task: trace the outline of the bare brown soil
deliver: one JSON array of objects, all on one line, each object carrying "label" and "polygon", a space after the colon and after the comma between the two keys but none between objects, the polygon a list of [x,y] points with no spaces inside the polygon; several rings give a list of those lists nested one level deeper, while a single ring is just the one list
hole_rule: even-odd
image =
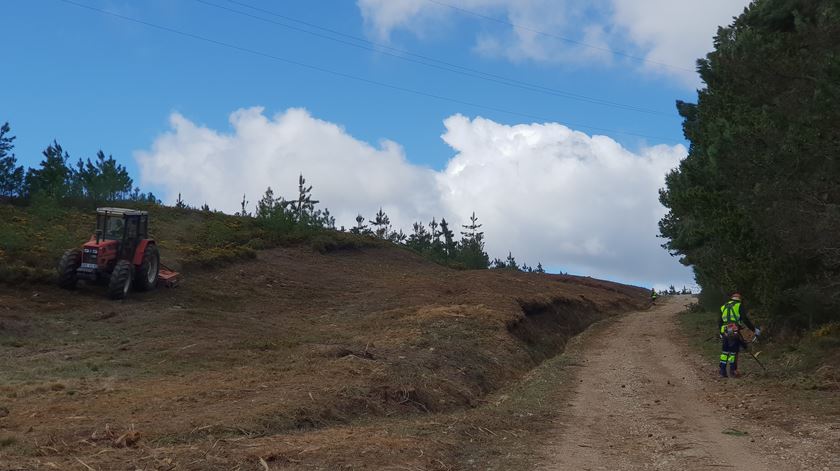
[{"label": "bare brown soil", "polygon": [[509,389],[533,380],[533,368],[562,351],[566,340],[601,318],[647,306],[645,290],[586,278],[492,271],[461,272],[441,267],[399,249],[373,249],[320,255],[305,247],[260,251],[258,259],[214,271],[187,273],[181,288],[134,295],[124,302],[107,301],[102,287],[84,286],[72,293],[41,285],[0,289],[0,470],[21,469],[101,470],[324,469],[457,469],[490,466],[498,457],[481,455],[481,450],[515,450],[526,455],[531,417],[544,406],[535,393],[535,406],[515,402],[532,396],[511,393]]},{"label": "bare brown soil", "polygon": [[[577,384],[568,396],[568,408],[561,415],[541,450],[542,462],[538,469],[550,470],[651,469],[671,470],[700,469],[774,470],[840,470],[840,409],[836,393],[827,392],[806,403],[802,391],[792,391],[766,381],[753,381],[752,377],[721,379],[716,378],[715,358],[701,358],[685,347],[686,340],[676,325],[676,318],[691,299],[686,297],[667,298],[651,311],[633,313],[595,328],[576,339],[567,353],[578,359]],[[758,368],[744,356],[741,370],[747,373]]]}]

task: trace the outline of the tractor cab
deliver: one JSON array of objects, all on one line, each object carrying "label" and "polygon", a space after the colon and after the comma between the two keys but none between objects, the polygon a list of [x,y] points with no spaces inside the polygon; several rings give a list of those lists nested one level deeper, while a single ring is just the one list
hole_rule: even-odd
[{"label": "tractor cab", "polygon": [[97,209],[96,236],[96,245],[100,244],[104,241],[116,241],[121,251],[133,251],[140,240],[148,239],[148,212],[119,208],[112,208],[106,207]]}]

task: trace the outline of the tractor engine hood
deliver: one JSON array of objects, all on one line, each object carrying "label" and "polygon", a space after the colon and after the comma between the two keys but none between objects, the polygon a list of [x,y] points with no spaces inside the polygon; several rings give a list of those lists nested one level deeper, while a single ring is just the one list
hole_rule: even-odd
[{"label": "tractor engine hood", "polygon": [[117,255],[119,247],[119,241],[113,240],[100,240],[98,243],[95,238],[92,238],[82,246],[82,261],[80,269],[84,271],[93,271],[105,268],[109,261],[113,260]]}]

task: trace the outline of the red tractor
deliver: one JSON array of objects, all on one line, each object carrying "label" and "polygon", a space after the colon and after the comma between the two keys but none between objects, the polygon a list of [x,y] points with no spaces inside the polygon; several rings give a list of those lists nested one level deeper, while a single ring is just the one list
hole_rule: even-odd
[{"label": "red tractor", "polygon": [[159,282],[172,287],[177,281],[178,274],[161,267],[159,251],[154,240],[148,238],[149,217],[146,211],[117,208],[97,208],[96,232],[82,248],[70,249],[65,252],[58,266],[58,278],[59,286],[66,289],[74,289],[79,279],[94,281],[108,281],[108,296],[112,299],[122,299],[126,297],[132,286],[139,291],[147,291],[156,287]]}]

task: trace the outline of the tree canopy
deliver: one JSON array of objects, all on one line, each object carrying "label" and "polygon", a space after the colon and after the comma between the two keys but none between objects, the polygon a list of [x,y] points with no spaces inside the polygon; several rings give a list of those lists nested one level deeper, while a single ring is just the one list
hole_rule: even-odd
[{"label": "tree canopy", "polygon": [[0,128],[0,197],[6,197],[19,196],[23,189],[24,176],[25,172],[23,166],[18,166],[16,157],[13,153],[15,136],[9,136],[11,129],[7,121]]},{"label": "tree canopy", "polygon": [[684,134],[691,144],[688,157],[668,175],[659,199],[670,211],[660,222],[660,232],[667,240],[664,246],[692,268],[709,304],[737,289],[777,322],[794,326],[807,326],[837,318],[840,300],[840,107],[840,3],[830,0],[756,0],[730,26],[720,28],[714,42],[714,50],[698,62],[698,70],[705,84],[695,104],[677,102],[677,108],[683,119]]}]

